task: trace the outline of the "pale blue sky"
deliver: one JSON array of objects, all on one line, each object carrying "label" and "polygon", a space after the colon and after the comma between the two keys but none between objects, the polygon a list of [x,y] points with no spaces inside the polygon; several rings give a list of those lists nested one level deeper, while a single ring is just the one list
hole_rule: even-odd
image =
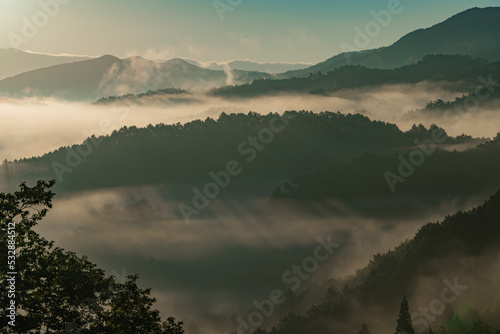
[{"label": "pale blue sky", "polygon": [[[243,0],[220,17],[215,9],[213,0],[58,0],[67,4],[61,4],[58,12],[39,28],[37,33],[17,45],[20,49],[46,53],[64,53],[94,55],[112,54],[121,57],[132,55],[141,55],[150,58],[193,58],[204,61],[214,60],[249,59],[260,61],[310,62],[315,63],[340,53],[340,42],[353,44],[355,26],[362,28],[372,19],[370,12],[387,9],[389,0],[351,0],[347,1],[293,0]],[[393,16],[389,25],[382,28],[379,34],[372,38],[367,49],[391,44],[408,32],[436,24],[461,11],[474,7],[499,6],[500,0],[400,0],[403,11]],[[40,4],[57,0],[0,0],[0,48],[12,47],[8,36],[14,34],[23,37],[24,18],[33,23],[34,14],[43,24],[44,14],[36,16],[42,9]],[[220,0],[221,3],[238,2],[237,0]]]}]

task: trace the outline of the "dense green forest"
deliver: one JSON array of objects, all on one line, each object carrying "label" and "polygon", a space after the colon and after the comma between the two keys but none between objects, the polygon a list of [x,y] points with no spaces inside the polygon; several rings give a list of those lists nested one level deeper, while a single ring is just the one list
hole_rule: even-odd
[{"label": "dense green forest", "polygon": [[[385,151],[400,146],[413,145],[414,136],[412,132],[402,132],[395,125],[371,120],[361,115],[346,115],[328,112],[320,113],[290,111],[285,113],[282,120],[278,114],[260,115],[256,113],[222,115],[216,120],[209,118],[181,124],[149,126],[145,128],[125,127],[107,136],[89,138],[82,144],[62,148],[38,158],[23,159],[13,162],[4,163],[2,177],[13,186],[26,178],[30,180],[45,179],[64,179],[55,189],[67,190],[119,185],[131,185],[152,182],[178,183],[189,182],[194,183],[205,180],[209,171],[221,170],[227,161],[235,159],[242,163],[255,156],[252,152],[258,153],[248,166],[242,178],[258,179],[265,177],[282,177],[301,170],[309,170],[328,161],[344,158],[363,151]],[[260,131],[269,128],[271,122],[283,130],[275,133],[270,143],[264,144],[265,150],[253,149],[248,137],[258,137]],[[459,138],[449,140],[456,143],[465,141]],[[71,171],[58,164],[67,166]]]},{"label": "dense green forest", "polygon": [[152,96],[161,97],[165,97],[164,102],[169,101],[170,103],[191,102],[196,101],[193,99],[188,99],[185,97],[177,97],[182,94],[190,95],[192,93],[190,91],[181,89],[173,88],[167,88],[165,89],[150,90],[146,92],[137,94],[133,94],[131,93],[119,96],[113,96],[105,97],[101,98],[94,102],[95,105],[103,105],[113,103],[125,102],[137,101],[138,104],[144,98]]},{"label": "dense green forest", "polygon": [[[485,191],[492,191],[500,186],[500,177],[498,173],[500,166],[500,134],[492,140],[462,151],[448,151],[437,148],[432,151],[432,145],[410,148],[386,155],[380,155],[365,153],[344,161],[328,164],[311,173],[296,175],[274,191],[273,196],[277,198],[290,198],[298,205],[303,201],[330,198],[345,200],[352,199],[353,205],[360,211],[370,214],[381,214],[389,208],[380,203],[374,207],[361,201],[366,198],[381,198],[388,195],[394,202],[399,202],[401,210],[418,211],[419,207],[415,200],[418,196],[424,201],[432,202],[439,198],[443,200],[450,194],[461,195],[479,193]],[[430,139],[430,135],[417,137]]]},{"label": "dense green forest", "polygon": [[[83,144],[61,148],[44,156],[3,163],[0,167],[0,181],[9,190],[24,181],[34,182],[40,179],[55,179],[59,181],[55,188],[59,193],[118,186],[133,186],[149,184],[164,184],[175,191],[175,200],[184,201],[192,197],[192,188],[201,186],[212,179],[208,173],[224,170],[228,162],[235,160],[243,171],[233,179],[223,195],[234,197],[270,196],[274,190],[274,198],[282,197],[308,199],[325,197],[386,199],[397,202],[399,196],[428,196],[425,200],[436,204],[448,197],[489,191],[500,184],[497,171],[499,163],[498,138],[487,144],[461,152],[450,152],[443,149],[455,145],[474,145],[474,138],[467,136],[449,137],[437,126],[426,128],[420,125],[405,132],[393,124],[371,120],[363,115],[326,112],[319,113],[288,111],[282,116],[276,114],[260,115],[255,113],[222,115],[216,120],[208,118],[183,124],[149,126],[145,128],[125,127],[107,136],[88,138]],[[419,159],[425,159],[404,182],[397,177],[401,154],[407,161],[418,143],[428,143],[435,131],[442,131],[445,141],[441,144],[431,143],[432,154],[419,153]],[[385,174],[390,171],[393,185],[389,186]],[[383,206],[375,205],[375,209],[383,210]],[[273,126],[280,131],[269,132]],[[390,188],[396,189],[397,198]]]},{"label": "dense green forest", "polygon": [[[411,112],[411,114],[420,113],[426,115],[443,116],[449,111],[457,113],[464,110],[464,106],[468,106],[468,111],[476,112],[480,109],[495,109],[499,99],[500,99],[500,90],[495,87],[486,92],[474,91],[466,95],[465,94],[450,101],[446,101],[439,99],[429,102],[423,109]],[[474,101],[481,101],[480,105]],[[498,86],[497,81],[494,86]]]},{"label": "dense green forest", "polygon": [[[148,126],[144,128],[125,127],[106,136],[89,138],[82,144],[62,148],[37,158],[27,158],[12,162],[6,162],[2,167],[2,179],[14,187],[19,180],[64,179],[56,186],[57,191],[119,185],[132,185],[150,182],[178,183],[203,181],[210,170],[221,170],[227,161],[234,159],[248,163],[248,173],[243,173],[242,178],[283,177],[292,172],[310,169],[329,161],[344,158],[363,151],[384,151],[400,146],[413,145],[413,132],[402,132],[395,125],[371,120],[364,116],[328,112],[320,113],[289,111],[282,117],[277,114],[260,115],[256,113],[222,115],[216,120],[209,118],[181,124]],[[266,134],[271,125],[278,129],[272,136]],[[463,139],[449,139],[453,142],[463,142]],[[255,138],[257,142],[252,145],[250,137]]]}]

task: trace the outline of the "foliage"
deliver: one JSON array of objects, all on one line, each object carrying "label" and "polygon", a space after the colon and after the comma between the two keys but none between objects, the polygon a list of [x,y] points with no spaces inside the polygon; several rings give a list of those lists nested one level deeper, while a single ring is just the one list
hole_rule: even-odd
[{"label": "foliage", "polygon": [[405,295],[401,303],[399,314],[399,316],[397,320],[397,325],[395,333],[398,334],[414,334],[414,330],[412,325],[412,321],[406,296]]},{"label": "foliage", "polygon": [[[50,190],[56,182],[39,181],[33,188],[21,183],[20,190],[13,193],[0,193],[0,226],[1,230],[0,243],[2,249],[7,250],[8,239],[7,228],[15,223],[16,260],[15,264],[16,276],[16,327],[8,326],[7,309],[0,309],[0,328],[5,332],[22,333],[37,333],[41,331],[53,333],[157,333],[168,333],[183,334],[182,323],[176,323],[172,317],[162,324],[158,311],[151,309],[155,299],[150,296],[150,289],[140,289],[136,283],[138,276],[128,276],[126,282],[122,283],[115,282],[114,277],[107,277],[104,271],[83,257],[54,246],[53,242],[47,241],[32,229],[44,218],[51,207],[54,193]],[[4,290],[7,280],[7,251],[1,251],[0,256],[0,281]],[[8,305],[11,299],[3,292],[0,296],[0,305]]]},{"label": "foliage", "polygon": [[[265,147],[252,162],[247,164],[248,154],[241,154],[238,149],[242,143],[248,142],[244,147],[249,149],[248,138],[257,136],[262,129],[269,128],[271,120],[277,119],[275,125],[282,126],[279,114],[260,115],[252,112],[245,114],[223,114],[217,119],[196,120],[185,124],[151,125],[144,128],[124,127],[107,136],[91,137],[81,144],[62,148],[38,158],[28,158],[0,165],[0,182],[14,187],[22,181],[34,182],[39,179],[63,179],[56,187],[58,192],[82,190],[106,187],[148,184],[187,184],[198,187],[208,181],[208,172],[224,169],[226,162],[235,159],[246,169],[238,178],[243,183],[254,184],[262,180],[274,180],[278,184],[285,178],[298,173],[313,172],[320,166],[351,159],[364,152],[379,153],[393,152],[399,148],[414,146],[415,133],[401,131],[393,124],[371,120],[364,115],[328,112],[286,111],[283,116],[289,120],[283,131],[275,133],[272,142]],[[420,139],[426,139],[431,130],[426,128],[425,133],[419,133]],[[450,137],[448,143],[452,144],[463,142]]]}]

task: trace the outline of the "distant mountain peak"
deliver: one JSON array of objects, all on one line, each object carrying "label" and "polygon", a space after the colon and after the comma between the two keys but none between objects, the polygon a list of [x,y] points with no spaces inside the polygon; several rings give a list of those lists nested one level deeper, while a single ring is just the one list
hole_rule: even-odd
[{"label": "distant mountain peak", "polygon": [[292,71],[280,74],[281,78],[299,77],[319,72],[326,73],[346,65],[360,65],[370,68],[391,69],[417,62],[427,55],[431,54],[466,55],[484,58],[490,61],[500,61],[500,7],[491,7],[481,8],[475,7],[454,15],[444,21],[427,28],[419,29],[406,34],[393,44],[386,47],[355,52],[342,53],[315,65],[302,70]]},{"label": "distant mountain peak", "polygon": [[108,60],[112,60],[117,61],[121,59],[117,57],[112,55],[107,54],[105,55],[104,55],[100,57],[99,57],[95,59]]}]

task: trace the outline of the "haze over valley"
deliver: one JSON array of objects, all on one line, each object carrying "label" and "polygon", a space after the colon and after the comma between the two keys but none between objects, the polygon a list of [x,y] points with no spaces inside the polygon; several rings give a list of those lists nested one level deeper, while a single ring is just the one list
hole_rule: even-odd
[{"label": "haze over valley", "polygon": [[389,333],[493,334],[500,332],[499,246],[500,170],[500,10],[493,1],[483,1],[472,8],[470,2],[419,3],[407,2],[314,3],[208,2],[91,2],[44,0],[36,5],[0,4],[5,20],[0,48],[0,202],[2,284],[1,333],[209,333],[254,334]]}]

